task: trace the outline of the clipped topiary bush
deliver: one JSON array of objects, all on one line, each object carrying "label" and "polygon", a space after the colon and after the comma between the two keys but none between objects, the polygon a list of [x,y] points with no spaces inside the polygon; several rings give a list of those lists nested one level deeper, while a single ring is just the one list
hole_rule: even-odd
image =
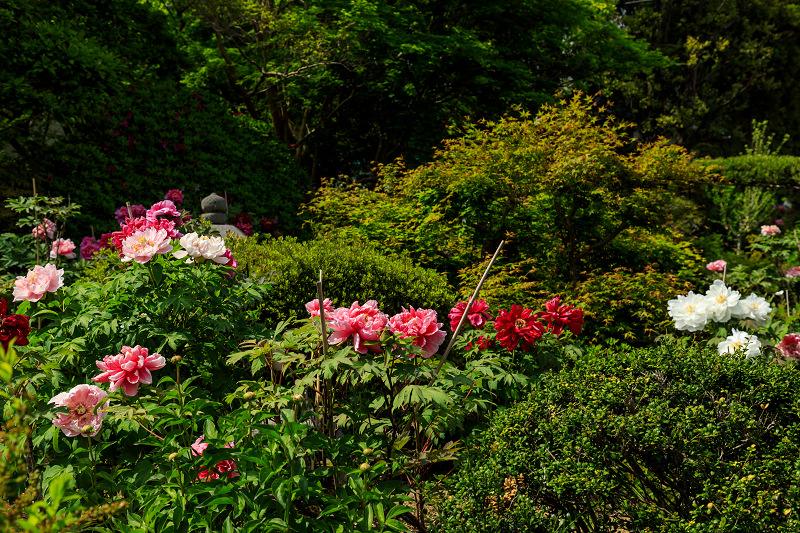
[{"label": "clipped topiary bush", "polygon": [[742,354],[724,355],[692,345],[674,343],[641,350],[607,350],[583,357],[569,371],[548,375],[528,400],[497,414],[487,432],[473,445],[467,447],[459,473],[450,483],[448,497],[442,500],[436,532],[481,532],[629,531],[708,532],[799,531],[800,503],[800,373],[794,364],[773,359],[768,362],[747,360]]},{"label": "clipped topiary bush", "polygon": [[377,301],[380,309],[391,314],[401,311],[401,307],[429,308],[437,310],[439,322],[447,323],[447,314],[456,301],[455,291],[448,285],[445,277],[432,270],[416,266],[410,259],[387,256],[368,243],[337,235],[299,243],[295,238],[270,239],[260,243],[255,239],[227,239],[227,243],[239,263],[237,269],[254,277],[268,277],[274,286],[263,306],[262,319],[272,324],[293,314],[304,318],[308,315],[303,305],[316,296],[316,286],[320,268],[324,273],[324,294],[337,305],[348,306],[354,301],[364,302],[373,299]]}]

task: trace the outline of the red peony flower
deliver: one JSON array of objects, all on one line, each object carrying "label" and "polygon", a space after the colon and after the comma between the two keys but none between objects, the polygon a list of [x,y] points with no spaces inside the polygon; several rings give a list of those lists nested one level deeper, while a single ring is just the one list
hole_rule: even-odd
[{"label": "red peony flower", "polygon": [[29,344],[27,337],[31,330],[29,324],[29,317],[24,315],[16,314],[7,315],[8,305],[4,298],[0,298],[0,344],[6,351],[14,338],[14,344],[18,346],[24,346]]},{"label": "red peony flower", "polygon": [[562,331],[565,325],[575,335],[580,334],[584,321],[584,310],[568,305],[560,305],[560,297],[556,297],[545,303],[546,311],[539,314],[538,318],[547,323],[547,330],[558,336]]},{"label": "red peony flower", "polygon": [[[492,340],[484,336],[479,336],[477,340],[477,348],[479,351],[483,351],[489,348],[492,348],[494,344]],[[475,347],[471,341],[467,345],[468,350],[475,348]]]},{"label": "red peony flower", "polygon": [[[239,476],[238,469],[234,461],[230,460],[224,460],[217,463],[213,470],[202,468],[198,475],[198,480],[205,481],[215,479],[219,479],[221,473],[226,474],[228,479],[231,479]],[[193,455],[202,456],[204,451],[208,447],[208,443],[203,442],[205,435],[201,435],[191,446]],[[234,442],[227,442],[224,447],[227,448],[233,448]]]},{"label": "red peony flower", "polygon": [[795,359],[800,359],[800,335],[794,333],[785,335],[781,341],[775,346],[781,353],[783,357]]},{"label": "red peony flower", "polygon": [[531,309],[524,309],[518,305],[512,305],[511,310],[507,312],[501,309],[498,316],[495,320],[494,325],[497,332],[496,338],[499,343],[510,351],[514,351],[519,344],[523,351],[527,351],[530,347],[534,345],[536,340],[542,336],[544,329],[543,324],[538,321],[536,316]]},{"label": "red peony flower", "polygon": [[[472,326],[479,329],[483,327],[487,320],[492,320],[488,312],[489,307],[486,301],[481,299],[474,301],[467,315],[467,317]],[[455,331],[466,309],[467,302],[459,302],[453,307],[448,315],[450,319],[451,330]]]}]

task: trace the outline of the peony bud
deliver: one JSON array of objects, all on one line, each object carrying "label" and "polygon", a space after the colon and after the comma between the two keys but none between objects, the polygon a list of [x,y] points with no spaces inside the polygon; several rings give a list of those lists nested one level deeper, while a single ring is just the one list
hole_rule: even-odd
[{"label": "peony bud", "polygon": [[365,448],[362,453],[366,456],[368,456],[372,454],[373,453],[373,449],[371,448]]},{"label": "peony bud", "polygon": [[174,364],[178,364],[178,363],[182,362],[182,357],[178,355],[176,355],[171,358],[171,362]]},{"label": "peony bud", "polygon": [[255,397],[255,393],[251,391],[249,391],[243,394],[243,399],[248,401],[253,399]]},{"label": "peony bud", "polygon": [[359,466],[359,470],[362,472],[367,472],[371,470],[373,468],[372,467],[368,462],[364,462]]},{"label": "peony bud", "polygon": [[93,432],[94,429],[92,425],[87,425],[81,428],[81,433],[85,435],[87,435]]},{"label": "peony bud", "polygon": [[168,460],[170,461],[174,461],[178,456],[179,455],[178,452],[174,452],[170,454],[169,453]]},{"label": "peony bud", "polygon": [[299,393],[292,396],[293,401],[294,400],[297,401],[303,400],[303,398],[304,398],[302,394]]}]

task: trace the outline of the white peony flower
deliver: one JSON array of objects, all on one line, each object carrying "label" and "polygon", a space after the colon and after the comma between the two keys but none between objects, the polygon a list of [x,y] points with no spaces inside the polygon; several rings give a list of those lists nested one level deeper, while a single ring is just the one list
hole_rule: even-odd
[{"label": "white peony flower", "polygon": [[224,240],[220,237],[198,236],[198,234],[193,232],[183,236],[179,241],[183,249],[174,253],[174,256],[179,259],[187,256],[191,256],[186,262],[191,262],[192,258],[199,259],[207,259],[223,265],[229,263],[229,258],[224,256],[226,249]]},{"label": "white peony flower", "polygon": [[743,300],[740,299],[732,314],[733,318],[748,318],[756,321],[757,325],[763,325],[769,317],[772,310],[770,304],[762,297],[752,294]]},{"label": "white peony flower", "polygon": [[729,353],[733,353],[740,350],[744,351],[747,358],[751,358],[760,355],[761,341],[754,335],[749,335],[745,332],[733,328],[732,334],[723,341],[719,343],[718,348],[719,354]]},{"label": "white peony flower", "polygon": [[703,330],[708,321],[708,316],[706,298],[702,295],[694,293],[690,291],[687,295],[678,295],[677,299],[670,300],[668,303],[668,312],[671,318],[674,320],[676,329],[692,332]]},{"label": "white peony flower", "polygon": [[738,304],[740,297],[740,292],[727,288],[721,280],[715,280],[705,295],[709,319],[720,322],[727,322],[732,316],[734,310]]}]

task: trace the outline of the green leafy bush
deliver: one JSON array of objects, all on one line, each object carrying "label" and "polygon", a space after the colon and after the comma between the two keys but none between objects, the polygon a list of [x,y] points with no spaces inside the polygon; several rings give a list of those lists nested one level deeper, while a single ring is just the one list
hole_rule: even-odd
[{"label": "green leafy bush", "polygon": [[486,434],[463,454],[461,467],[441,505],[438,529],[442,533],[475,531],[492,532],[620,531],[707,532],[798,531],[800,486],[797,475],[800,464],[800,375],[795,365],[771,358],[768,362],[747,360],[741,353],[720,355],[691,344],[671,344],[638,350],[608,349],[580,358],[571,370],[549,375],[526,401],[497,414]]},{"label": "green leafy bush", "polygon": [[228,244],[239,263],[238,270],[246,272],[252,277],[268,277],[273,286],[270,296],[263,304],[261,318],[272,324],[293,314],[300,317],[307,317],[304,303],[316,297],[316,283],[319,278],[319,270],[323,270],[325,295],[339,305],[348,306],[354,301],[364,302],[373,299],[377,301],[380,308],[398,310],[402,307],[428,308],[437,310],[439,321],[444,323],[450,309],[455,303],[455,293],[448,285],[444,277],[431,270],[417,266],[408,258],[391,257],[382,253],[376,245],[341,235],[334,235],[328,238],[319,237],[308,242],[299,242],[293,238],[272,239],[259,243],[254,239],[228,239]]}]

